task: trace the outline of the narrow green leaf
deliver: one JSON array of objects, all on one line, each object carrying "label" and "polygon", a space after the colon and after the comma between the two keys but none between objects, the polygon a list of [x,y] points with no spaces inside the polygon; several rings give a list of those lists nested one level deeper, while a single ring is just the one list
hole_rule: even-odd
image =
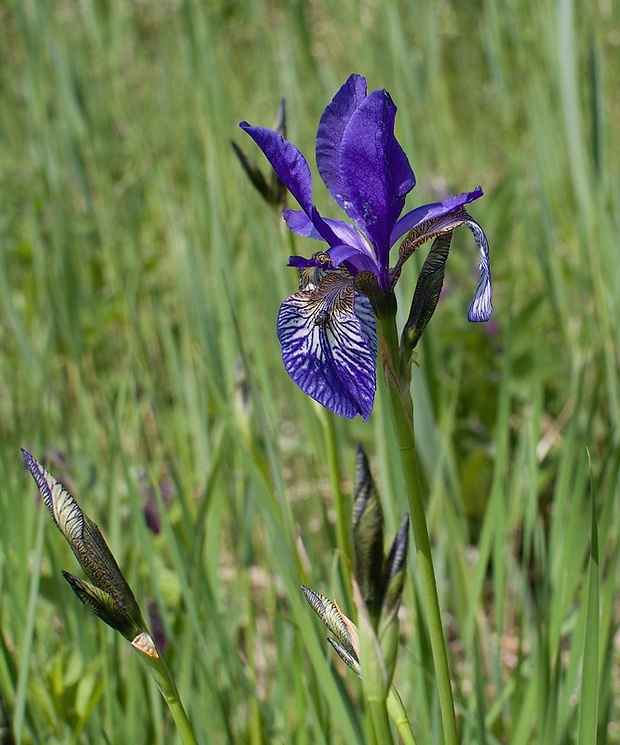
[{"label": "narrow green leaf", "polygon": [[377,740],[380,745],[388,745],[393,742],[387,708],[387,698],[391,682],[379,641],[376,634],[368,608],[362,597],[357,583],[353,581],[353,588],[354,599],[358,613],[358,623],[360,650],[360,662],[362,670],[362,684],[365,701],[371,716]]},{"label": "narrow green leaf", "polygon": [[0,745],[15,745],[15,741],[11,725],[11,721],[4,694],[0,690]]},{"label": "narrow green leaf", "polygon": [[599,661],[599,560],[596,503],[593,485],[591,481],[591,539],[587,591],[586,623],[583,659],[581,694],[579,708],[578,739],[578,745],[593,745],[597,740]]}]

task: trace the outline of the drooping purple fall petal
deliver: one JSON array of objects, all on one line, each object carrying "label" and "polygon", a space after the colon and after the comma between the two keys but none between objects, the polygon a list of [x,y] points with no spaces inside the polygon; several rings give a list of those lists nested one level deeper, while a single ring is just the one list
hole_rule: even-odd
[{"label": "drooping purple fall petal", "polygon": [[478,246],[480,255],[479,263],[480,277],[479,283],[468,311],[468,320],[471,322],[485,322],[489,320],[493,309],[492,302],[492,284],[490,270],[490,264],[488,243],[485,235],[480,225],[470,218],[464,223],[471,231]]},{"label": "drooping purple fall petal", "polygon": [[[414,211],[418,213],[418,219],[410,229],[399,248],[399,259],[392,272],[392,276],[397,276],[406,260],[422,245],[429,240],[452,232],[460,226],[467,226],[473,234],[480,253],[479,263],[480,277],[478,286],[468,312],[468,320],[472,322],[485,322],[489,320],[492,310],[492,288],[488,242],[480,225],[474,221],[461,205],[478,198],[482,191],[479,187],[473,192],[462,194],[440,203],[436,203]],[[405,216],[402,222],[409,216]]]},{"label": "drooping purple fall petal", "polygon": [[366,421],[370,415],[375,395],[377,346],[374,315],[368,300],[362,296],[355,297],[352,280],[336,272],[329,272],[316,289],[299,291],[283,302],[278,316],[277,330],[282,349],[282,357],[286,370],[297,385],[309,396],[336,414],[350,418],[360,414]]}]

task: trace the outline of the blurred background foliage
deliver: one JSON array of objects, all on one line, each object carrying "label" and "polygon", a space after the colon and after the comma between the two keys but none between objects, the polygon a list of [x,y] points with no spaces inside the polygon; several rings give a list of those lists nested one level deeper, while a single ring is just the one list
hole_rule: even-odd
[{"label": "blurred background foliage", "polygon": [[[370,88],[388,88],[399,109],[396,131],[418,177],[408,207],[482,185],[486,196],[471,208],[491,242],[495,313],[488,326],[468,325],[465,312],[477,280],[474,245],[468,230],[455,234],[441,302],[420,346],[413,382],[417,429],[464,743],[572,743],[576,733],[585,619],[583,599],[590,535],[590,495],[598,505],[601,545],[599,743],[619,742],[618,543],[620,232],[620,8],[609,0],[358,1],[144,0],[121,2],[6,0],[0,8],[0,683],[18,742],[170,742],[169,722],[154,688],[124,645],[73,600],[59,573],[74,560],[40,509],[21,465],[19,446],[27,448],[70,487],[83,508],[99,523],[142,604],[151,608],[198,736],[202,742],[356,743],[364,730],[357,683],[335,663],[298,588],[302,582],[331,597],[346,599],[334,529],[333,490],[341,485],[350,500],[356,441],[365,442],[382,495],[388,531],[392,536],[406,507],[381,384],[371,423],[333,421],[294,387],[281,366],[274,328],[279,302],[296,287],[295,271],[285,268],[292,242],[246,179],[229,144],[232,138],[257,161],[260,155],[236,127],[241,119],[270,127],[280,98],[287,99],[289,136],[311,159],[318,117],[351,71],[367,75]],[[413,560],[402,612],[402,651],[396,678],[420,742],[440,742],[438,712]],[[403,321],[417,276],[411,260],[398,287]],[[325,189],[316,182],[314,199],[326,215],[335,216]],[[315,246],[298,238],[293,250],[307,255]],[[156,517],[144,522],[145,504]]]}]

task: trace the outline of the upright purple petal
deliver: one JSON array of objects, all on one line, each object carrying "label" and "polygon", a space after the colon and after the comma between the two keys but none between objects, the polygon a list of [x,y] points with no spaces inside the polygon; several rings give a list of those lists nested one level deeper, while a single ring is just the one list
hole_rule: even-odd
[{"label": "upright purple petal", "polygon": [[371,93],[354,112],[344,133],[341,151],[341,179],[347,213],[370,239],[377,253],[377,258],[385,276],[378,279],[385,284],[387,276],[387,265],[391,231],[404,205],[406,195],[414,186],[415,178],[407,158],[394,136],[394,125],[396,107],[385,89]]},{"label": "upright purple petal", "polygon": [[[298,292],[283,302],[278,316],[277,329],[285,368],[295,383],[309,396],[336,414],[350,418],[359,414],[367,421],[371,412],[375,394],[377,342],[372,310],[366,298],[356,301],[351,279],[336,272],[329,272],[315,290]],[[361,317],[355,314],[358,309]]]},{"label": "upright purple petal", "polygon": [[365,99],[367,94],[366,80],[362,75],[352,74],[336,94],[322,115],[317,132],[316,147],[316,160],[319,173],[333,198],[343,209],[345,199],[342,186],[340,169],[341,157],[341,145],[345,129],[355,111]]}]

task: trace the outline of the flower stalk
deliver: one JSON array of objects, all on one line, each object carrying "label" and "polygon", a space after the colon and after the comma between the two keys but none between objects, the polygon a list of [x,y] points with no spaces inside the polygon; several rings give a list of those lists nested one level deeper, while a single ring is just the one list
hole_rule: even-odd
[{"label": "flower stalk", "polygon": [[199,745],[195,737],[185,709],[180,698],[176,684],[169,669],[161,655],[154,657],[142,653],[141,656],[154,679],[169,709],[183,745]]},{"label": "flower stalk", "polygon": [[326,444],[326,449],[329,468],[331,487],[336,515],[337,546],[345,557],[351,555],[348,525],[348,518],[341,481],[341,474],[340,461],[333,416],[326,412],[321,412]]},{"label": "flower stalk", "polygon": [[[240,127],[254,140],[301,209],[283,209],[283,217],[291,232],[318,241],[323,247],[309,258],[291,254],[288,265],[299,270],[299,290],[282,303],[276,325],[284,366],[293,381],[309,396],[334,413],[351,419],[360,414],[366,422],[372,411],[376,387],[376,362],[379,349],[390,400],[391,416],[400,451],[415,541],[440,704],[445,745],[458,745],[458,736],[449,669],[415,447],[413,404],[410,389],[414,351],[439,302],[452,235],[461,225],[470,229],[479,250],[479,282],[468,311],[469,322],[488,322],[492,311],[492,289],[488,242],[480,225],[468,214],[466,207],[484,195],[481,187],[415,208],[401,216],[407,195],[416,186],[415,174],[395,134],[396,107],[386,89],[368,92],[365,77],[351,74],[321,115],[316,138],[316,162],[319,173],[332,198],[352,222],[322,217],[314,203],[312,176],[307,160],[294,144],[286,140],[282,132],[240,122]],[[354,597],[358,609],[363,685],[378,742],[391,742],[386,703],[396,657],[398,626],[397,612],[403,585],[408,525],[401,525],[393,556],[382,564],[382,512],[366,463],[361,490],[356,482],[353,534],[355,561]],[[433,243],[421,270],[400,340],[396,328],[396,287],[405,263],[427,240]],[[343,530],[341,491],[334,489],[338,503],[338,542],[341,548],[347,543]]]},{"label": "flower stalk", "polygon": [[445,745],[455,745],[459,742],[450,674],[429,536],[425,514],[420,475],[415,446],[415,438],[413,418],[413,403],[409,388],[410,372],[402,368],[396,325],[395,314],[379,313],[377,317],[382,360],[389,397],[391,416],[399,449],[405,482],[422,588],[438,691]]},{"label": "flower stalk", "polygon": [[387,707],[390,718],[394,723],[401,738],[404,745],[418,745],[413,734],[408,716],[399,693],[393,684],[388,692]]}]

